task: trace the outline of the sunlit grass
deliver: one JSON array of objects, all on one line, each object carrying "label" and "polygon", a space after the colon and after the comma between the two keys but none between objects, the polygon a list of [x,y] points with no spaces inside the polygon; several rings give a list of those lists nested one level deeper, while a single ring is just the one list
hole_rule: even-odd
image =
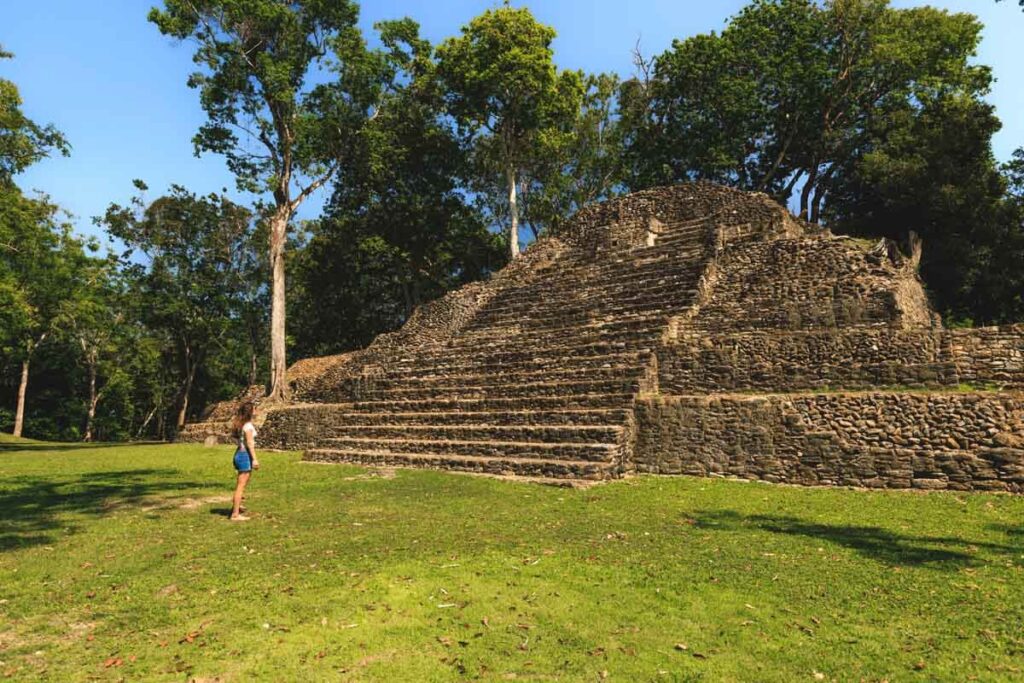
[{"label": "sunlit grass", "polygon": [[231,481],[230,449],[189,446],[59,447],[41,444],[5,444],[0,452],[0,674],[19,680],[354,680],[417,681],[479,679],[668,681],[919,680],[1011,680],[1024,675],[1024,499],[1007,496],[809,489],[691,478],[638,478],[580,491],[423,471],[399,471],[391,478],[357,468],[299,463],[297,454],[264,454],[247,502],[254,520],[240,524],[226,520]]}]

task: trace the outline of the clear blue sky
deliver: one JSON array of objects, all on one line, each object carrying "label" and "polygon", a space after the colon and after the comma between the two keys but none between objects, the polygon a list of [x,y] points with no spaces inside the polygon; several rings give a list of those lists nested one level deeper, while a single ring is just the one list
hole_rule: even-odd
[{"label": "clear blue sky", "polygon": [[[154,196],[176,182],[202,194],[226,188],[235,196],[233,181],[220,156],[193,157],[191,137],[204,118],[195,93],[184,84],[192,68],[190,44],[175,44],[162,36],[144,18],[155,0],[107,0],[99,3],[76,0],[3,0],[0,4],[0,44],[17,55],[15,60],[0,62],[0,76],[14,81],[22,92],[27,113],[38,122],[52,122],[65,132],[73,146],[72,157],[45,160],[19,178],[22,188],[43,190],[73,214],[81,232],[96,233],[90,222],[112,201],[125,202],[132,194],[131,180],[139,177],[148,183]],[[556,58],[561,67],[631,74],[631,50],[639,38],[645,54],[661,53],[675,38],[718,29],[745,3],[738,0],[550,0],[528,4],[540,20],[557,29]],[[986,27],[978,61],[992,66],[997,80],[990,98],[1005,126],[995,139],[996,156],[1005,160],[1024,140],[1024,14],[1014,1],[997,4],[992,0],[936,0],[931,5],[978,14]],[[368,31],[376,20],[409,16],[421,23],[423,34],[435,43],[454,33],[473,16],[500,3],[493,0],[368,0],[363,3],[361,24]],[[322,196],[301,214],[308,217],[316,214]],[[893,5],[903,7],[924,4],[907,0],[894,0]]]}]

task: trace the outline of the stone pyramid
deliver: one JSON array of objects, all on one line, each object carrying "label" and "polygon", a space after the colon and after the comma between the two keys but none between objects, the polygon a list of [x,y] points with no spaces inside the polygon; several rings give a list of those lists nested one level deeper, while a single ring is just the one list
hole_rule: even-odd
[{"label": "stone pyramid", "polygon": [[[585,208],[556,236],[537,240],[522,257],[487,281],[466,286],[418,309],[402,329],[379,337],[366,349],[339,356],[298,361],[289,371],[293,402],[269,408],[259,439],[264,446],[303,450],[308,461],[437,468],[545,480],[601,480],[640,472],[726,475],[810,484],[1018,489],[1024,481],[1024,326],[945,331],[931,309],[917,273],[918,249],[906,256],[892,243],[837,237],[800,221],[766,196],[699,182],[645,191]],[[223,431],[226,409],[221,405],[205,421],[188,427],[184,438],[198,440]]]}]

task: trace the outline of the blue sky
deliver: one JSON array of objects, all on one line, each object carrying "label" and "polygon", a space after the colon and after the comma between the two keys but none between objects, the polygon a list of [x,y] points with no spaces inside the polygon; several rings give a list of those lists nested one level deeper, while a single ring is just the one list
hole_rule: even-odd
[{"label": "blue sky", "polygon": [[[0,75],[19,85],[27,113],[38,122],[52,122],[66,134],[73,146],[72,157],[47,159],[18,178],[22,188],[42,190],[73,214],[80,232],[96,234],[91,222],[111,201],[126,202],[132,195],[131,179],[145,179],[154,196],[175,182],[202,194],[224,188],[240,199],[221,157],[210,155],[194,158],[190,139],[204,118],[196,94],[184,85],[192,68],[190,44],[176,44],[160,35],[144,18],[155,0],[108,0],[100,3],[75,0],[4,0],[0,5],[0,44],[17,55],[15,61],[0,61]],[[638,38],[645,54],[660,54],[675,38],[718,29],[746,2],[741,0],[549,0],[528,4],[539,19],[557,29],[556,59],[560,67],[632,74],[631,51]],[[992,0],[935,0],[935,6],[978,14],[986,27],[978,61],[992,66],[997,80],[990,97],[1005,127],[995,138],[995,154],[1002,160],[1024,142],[1024,14],[1014,1],[997,4]],[[361,23],[368,32],[376,20],[410,16],[421,23],[423,34],[435,43],[455,33],[473,16],[500,3],[490,0],[374,0],[363,2]],[[299,215],[314,216],[323,197],[317,197]],[[908,7],[924,3],[894,0],[893,6]]]}]

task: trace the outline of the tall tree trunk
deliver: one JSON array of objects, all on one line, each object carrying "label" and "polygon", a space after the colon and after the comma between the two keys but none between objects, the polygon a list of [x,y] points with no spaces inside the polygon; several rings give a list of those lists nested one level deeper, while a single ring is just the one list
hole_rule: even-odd
[{"label": "tall tree trunk", "polygon": [[158,402],[148,414],[142,423],[138,430],[136,435],[136,439],[141,438],[142,434],[144,433],[146,428],[160,407]]},{"label": "tall tree trunk", "polygon": [[286,314],[285,271],[284,256],[287,226],[290,219],[290,209],[286,206],[280,206],[271,219],[270,262],[272,273],[271,324],[271,378],[270,397],[283,400],[288,398],[286,347],[286,335],[285,318]]},{"label": "tall tree trunk", "polygon": [[831,185],[831,180],[835,170],[836,166],[832,165],[821,177],[818,182],[818,187],[815,193],[811,208],[810,221],[813,223],[819,223],[821,215],[821,207]]},{"label": "tall tree trunk", "polygon": [[89,404],[87,412],[87,418],[83,440],[85,442],[91,442],[93,438],[92,430],[97,406],[99,398],[96,389],[96,362],[89,362]]},{"label": "tall tree trunk", "polygon": [[506,170],[506,178],[508,183],[509,195],[509,204],[511,220],[509,235],[509,248],[510,258],[514,259],[519,256],[518,232],[519,222],[516,187],[516,174],[513,166],[509,165]]},{"label": "tall tree trunk", "polygon": [[783,146],[772,165],[757,187],[757,192],[764,192],[770,184],[781,165],[795,136],[797,128],[796,124],[799,119],[798,113],[794,121],[794,125]]},{"label": "tall tree trunk", "polygon": [[29,375],[30,356],[26,356],[22,363],[21,377],[17,395],[17,401],[14,425],[13,430],[13,436],[18,437],[22,437],[24,419],[26,394]]},{"label": "tall tree trunk", "polygon": [[254,352],[250,354],[250,366],[247,386],[251,387],[255,385],[257,381],[258,363],[258,355]]},{"label": "tall tree trunk", "polygon": [[421,305],[423,300],[421,281],[418,275],[414,275],[412,282],[412,290],[413,310]]},{"label": "tall tree trunk", "polygon": [[824,197],[827,193],[824,187],[820,187],[815,194],[811,207],[810,222],[817,224],[820,219],[820,213],[821,207]]},{"label": "tall tree trunk", "polygon": [[190,348],[186,346],[185,354],[186,364],[186,377],[182,392],[182,396],[181,405],[176,424],[176,431],[179,432],[184,428],[186,420],[190,394],[194,379],[198,363],[191,356],[191,352]]},{"label": "tall tree trunk", "polygon": [[814,164],[809,170],[809,175],[801,193],[800,210],[799,217],[809,221],[809,205],[811,194],[815,187],[817,181],[818,169],[818,164],[816,160]]},{"label": "tall tree trunk", "polygon": [[799,170],[794,172],[779,196],[778,195],[777,200],[787,206],[794,187],[803,175],[803,170]]},{"label": "tall tree trunk", "polygon": [[44,333],[35,341],[29,341],[26,345],[26,355],[22,364],[22,370],[17,397],[15,420],[13,430],[13,436],[17,437],[21,437],[23,432],[23,428],[27,387],[29,376],[30,361],[35,349],[46,339],[48,333]]}]

